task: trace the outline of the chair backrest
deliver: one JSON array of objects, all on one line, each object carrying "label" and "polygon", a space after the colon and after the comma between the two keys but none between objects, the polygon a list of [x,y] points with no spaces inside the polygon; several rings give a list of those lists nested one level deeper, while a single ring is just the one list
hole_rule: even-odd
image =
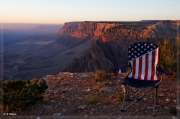
[{"label": "chair backrest", "polygon": [[158,63],[160,54],[160,49],[157,45],[150,43],[144,42],[141,42],[133,44],[128,47],[128,54],[131,66],[131,72],[128,76],[128,78],[143,80],[153,81],[156,80],[160,80],[157,78],[156,71],[156,67]]}]

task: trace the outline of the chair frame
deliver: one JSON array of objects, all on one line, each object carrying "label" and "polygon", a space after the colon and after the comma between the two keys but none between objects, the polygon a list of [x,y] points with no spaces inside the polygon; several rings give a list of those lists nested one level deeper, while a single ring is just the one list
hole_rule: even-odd
[{"label": "chair frame", "polygon": [[[155,69],[157,69],[158,73],[162,74],[161,75],[159,82],[158,82],[154,85],[150,87],[149,85],[148,87],[150,88],[147,92],[146,90],[145,93],[143,95],[139,96],[138,94],[147,88],[147,87],[145,87],[139,88],[139,90],[134,93],[131,86],[129,86],[122,81],[124,80],[121,80],[122,88],[124,94],[122,103],[122,107],[121,111],[123,112],[127,110],[130,107],[137,102],[139,102],[146,111],[152,116],[156,116],[156,103],[158,95],[158,91],[159,85],[162,81],[164,77],[164,75],[173,75],[173,74],[164,70],[159,66]],[[143,104],[142,99],[144,97],[150,92],[153,90],[155,89],[155,93],[152,99],[153,99],[153,110],[151,111]],[[126,96],[130,90],[131,94],[132,93],[134,94],[127,100],[129,101],[134,98],[136,99],[132,102],[132,103],[125,107],[124,105],[126,98]],[[113,69],[115,70],[118,72],[118,76],[119,78],[119,74],[121,73],[121,70],[127,67],[131,67],[131,65],[125,65],[121,67],[117,67]],[[127,77],[129,74],[126,76]],[[138,89],[137,87],[136,89]],[[149,98],[151,98],[150,96]]]}]

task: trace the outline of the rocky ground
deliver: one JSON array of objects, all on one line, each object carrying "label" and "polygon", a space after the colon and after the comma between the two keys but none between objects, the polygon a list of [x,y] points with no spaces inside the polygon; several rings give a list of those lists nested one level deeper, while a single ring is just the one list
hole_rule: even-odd
[{"label": "rocky ground", "polygon": [[[16,113],[19,115],[25,115],[30,116],[28,115],[41,116],[75,116],[73,115],[80,116],[86,116],[84,115],[93,116],[99,116],[97,115],[104,116],[149,116],[149,115],[143,108],[139,103],[135,103],[131,108],[124,112],[121,112],[122,97],[123,97],[122,87],[120,81],[121,78],[116,77],[118,76],[111,75],[109,78],[98,81],[94,78],[95,74],[93,73],[74,73],[62,72],[56,75],[50,75],[43,77],[46,81],[49,87],[46,91],[44,95],[44,100],[35,105],[34,105],[27,110],[22,110]],[[156,114],[159,116],[174,116],[170,111],[172,107],[176,107],[176,103],[177,99],[176,94],[176,79],[169,76],[166,76],[162,82],[159,88],[159,92],[156,110]],[[153,109],[151,103],[145,103],[149,109]],[[126,105],[131,103],[131,101],[126,101],[125,104]],[[146,97],[141,101],[149,101]],[[125,74],[122,74],[121,77],[125,77]]]}]

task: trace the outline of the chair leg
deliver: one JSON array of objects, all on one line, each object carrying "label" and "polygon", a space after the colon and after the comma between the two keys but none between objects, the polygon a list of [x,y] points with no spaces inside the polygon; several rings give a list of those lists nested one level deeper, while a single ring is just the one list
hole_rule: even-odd
[{"label": "chair leg", "polygon": [[126,90],[125,85],[121,85],[123,86],[121,87],[124,93],[122,105],[122,107],[121,111],[124,111],[124,104],[126,97]]},{"label": "chair leg", "polygon": [[137,93],[141,92],[140,91],[136,92],[131,98],[127,96],[131,95],[129,94],[129,90],[130,90],[128,86],[124,85],[121,86],[123,87],[121,87],[124,93],[123,102],[122,103],[122,107],[121,111],[123,111],[123,112],[130,107],[136,102],[139,100],[136,100],[131,103],[131,104],[126,107],[124,107],[124,105],[126,98],[131,99],[134,97],[138,98],[136,97]]},{"label": "chair leg", "polygon": [[[126,107],[124,107],[124,104],[127,97],[126,95],[128,91],[131,91],[129,87],[125,85],[122,85],[122,89],[124,93],[124,96],[122,104],[122,110],[120,111],[124,111],[126,110],[130,107],[136,102],[139,102],[151,116],[155,116],[156,112],[155,114],[156,107],[156,103],[158,92],[158,87],[153,87],[147,91],[145,91],[145,94],[144,94],[139,97],[138,94],[139,93],[145,88],[142,88],[138,91],[133,93],[132,97],[131,95],[129,99],[135,98],[135,100],[130,104]],[[153,98],[153,110],[151,111],[142,103],[141,99],[145,96],[151,91],[154,91],[155,88],[155,90],[152,100]]]},{"label": "chair leg", "polygon": [[154,102],[153,112],[153,116],[155,116],[156,103],[157,99],[158,91],[158,87],[155,87],[155,91]]},{"label": "chair leg", "polygon": [[[158,87],[155,87],[156,91],[156,101],[158,97]],[[157,102],[158,102],[158,101],[157,100]]]}]

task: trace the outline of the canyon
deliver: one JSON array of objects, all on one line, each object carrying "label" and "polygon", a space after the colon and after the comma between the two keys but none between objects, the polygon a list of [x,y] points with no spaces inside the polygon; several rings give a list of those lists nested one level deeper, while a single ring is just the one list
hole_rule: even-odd
[{"label": "canyon", "polygon": [[7,79],[12,77],[15,78],[17,77],[22,78],[31,78],[35,77],[40,78],[46,75],[56,74],[59,72],[67,71],[70,72],[93,72],[99,69],[109,70],[110,69],[128,63],[128,56],[127,47],[131,44],[137,42],[145,42],[156,43],[165,39],[170,39],[171,41],[175,41],[179,39],[177,36],[179,36],[179,25],[180,21],[160,20],[146,20],[148,21],[126,22],[107,22],[99,21],[70,22],[65,23],[57,32],[53,33],[42,33],[38,35],[23,36],[19,36],[11,35],[11,33],[7,32],[4,33],[3,61],[4,70],[2,75]]},{"label": "canyon", "polygon": [[[136,42],[148,42],[157,44],[158,41],[162,41],[164,39],[169,39],[172,41],[177,40],[177,35],[179,34],[177,30],[179,26],[178,25],[179,21],[152,21],[130,22],[89,22],[85,21],[87,22],[80,22],[66,23],[60,31],[60,35],[61,34],[67,37],[72,37],[79,38],[81,42],[86,41],[83,39],[88,39],[92,40],[92,44],[89,52],[88,52],[80,58],[76,58],[71,62],[66,71],[72,72],[95,71],[99,69],[109,70],[109,69],[123,65],[128,63],[128,54],[127,47],[131,44],[132,44]],[[66,39],[66,40],[63,41],[64,44],[72,42]]]}]

